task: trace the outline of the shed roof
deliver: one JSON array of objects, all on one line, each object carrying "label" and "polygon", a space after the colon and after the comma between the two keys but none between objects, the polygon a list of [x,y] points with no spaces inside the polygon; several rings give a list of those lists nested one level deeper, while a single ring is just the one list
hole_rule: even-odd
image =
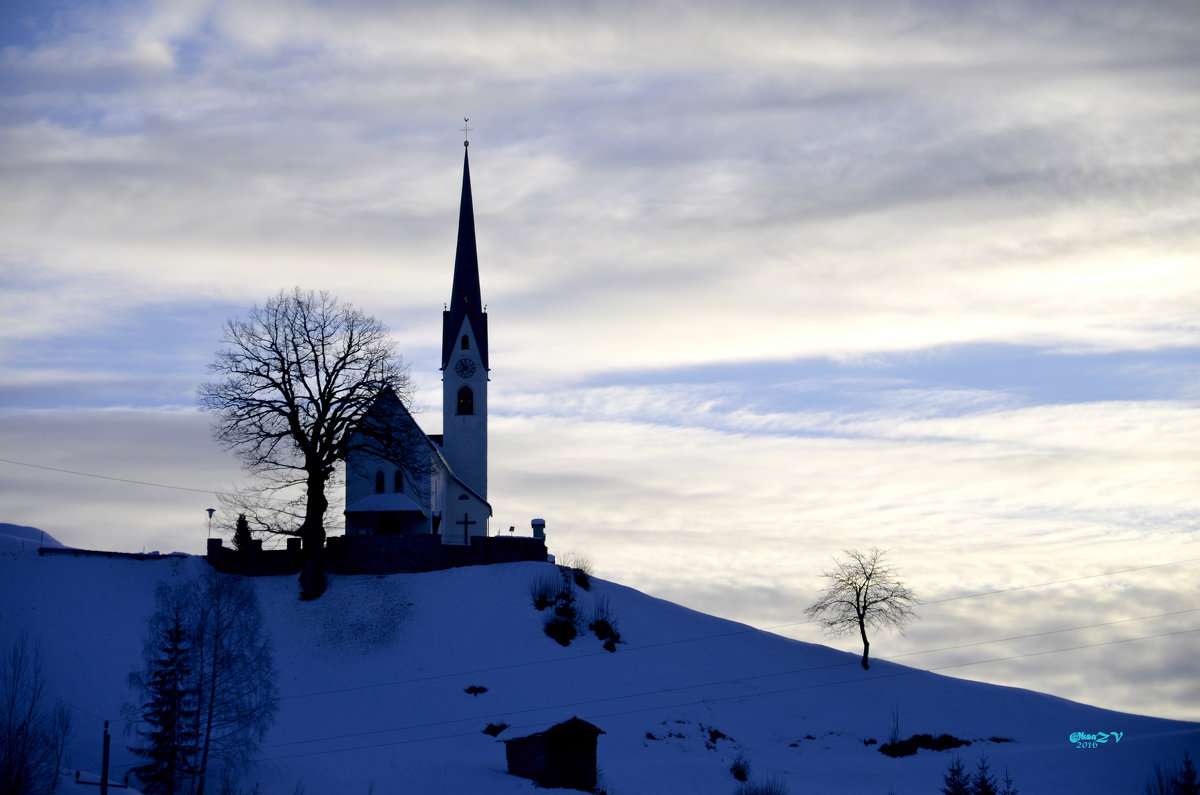
[{"label": "shed roof", "polygon": [[547,727],[539,732],[502,741],[506,743],[519,742],[555,733],[590,734],[594,737],[606,733],[598,727],[577,717],[573,717],[565,721]]}]

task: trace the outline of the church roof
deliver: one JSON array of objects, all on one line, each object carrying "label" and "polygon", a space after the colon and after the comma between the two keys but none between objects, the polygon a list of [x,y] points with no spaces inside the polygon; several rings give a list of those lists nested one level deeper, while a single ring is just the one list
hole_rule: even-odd
[{"label": "church roof", "polygon": [[[439,442],[442,435],[432,436],[424,432],[391,386],[383,388],[373,401],[364,418],[369,417],[389,423],[394,427],[407,425],[414,429],[418,437],[424,441],[450,477],[463,488],[487,507],[489,516],[493,515],[491,504],[471,486],[459,478],[446,458]],[[421,510],[413,503],[413,508],[400,507],[380,508],[363,506],[371,504],[369,496],[347,507],[346,512],[386,510]]]},{"label": "church roof", "polygon": [[444,313],[443,324],[442,370],[447,366],[464,319],[469,321],[482,357],[484,367],[488,368],[487,320],[481,301],[481,296],[468,156],[464,150],[463,180],[456,252],[451,299]]},{"label": "church roof", "polygon": [[418,512],[425,516],[425,510],[420,506],[409,496],[403,493],[393,493],[372,494],[346,507],[344,513],[375,512]]}]

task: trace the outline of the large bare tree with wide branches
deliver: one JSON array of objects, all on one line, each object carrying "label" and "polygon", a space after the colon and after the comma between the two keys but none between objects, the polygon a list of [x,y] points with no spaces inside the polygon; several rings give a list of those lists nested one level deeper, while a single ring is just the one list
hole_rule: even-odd
[{"label": "large bare tree with wide branches", "polygon": [[865,553],[855,550],[843,550],[844,558],[835,560],[835,567],[822,573],[826,581],[826,590],[804,612],[823,626],[830,636],[840,637],[858,630],[863,644],[862,667],[869,670],[869,651],[868,628],[892,627],[901,631],[906,623],[916,617],[913,607],[920,602],[913,592],[899,580],[895,570],[885,562],[886,552],[874,547]]},{"label": "large bare tree with wide branches", "polygon": [[[396,438],[388,427],[362,421],[374,401],[388,388],[407,404],[413,390],[406,363],[399,356],[384,324],[325,292],[294,290],[281,292],[250,311],[246,317],[226,322],[221,347],[209,369],[215,377],[198,388],[200,408],[215,413],[214,437],[241,458],[244,467],[255,476],[258,494],[280,494],[300,487],[302,495],[289,524],[287,509],[274,512],[275,522],[260,521],[259,530],[301,536],[307,561],[316,558],[325,541],[324,518],[330,503],[325,491],[339,462],[353,449],[364,449],[402,467],[414,467],[416,439]],[[323,577],[315,585],[319,594]]]}]

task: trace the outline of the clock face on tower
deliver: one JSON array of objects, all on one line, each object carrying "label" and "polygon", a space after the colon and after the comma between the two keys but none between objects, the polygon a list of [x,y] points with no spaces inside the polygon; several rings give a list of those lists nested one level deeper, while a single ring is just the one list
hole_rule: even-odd
[{"label": "clock face on tower", "polygon": [[476,370],[476,366],[474,362],[467,358],[460,358],[455,365],[455,373],[461,378],[469,378],[475,374]]}]

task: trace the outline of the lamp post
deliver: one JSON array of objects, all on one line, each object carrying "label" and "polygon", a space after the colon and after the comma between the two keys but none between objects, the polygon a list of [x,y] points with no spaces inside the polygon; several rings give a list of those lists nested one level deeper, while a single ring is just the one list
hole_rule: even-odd
[{"label": "lamp post", "polygon": [[211,538],[211,522],[213,515],[215,512],[215,508],[208,508],[206,509],[208,516],[208,537]]}]

